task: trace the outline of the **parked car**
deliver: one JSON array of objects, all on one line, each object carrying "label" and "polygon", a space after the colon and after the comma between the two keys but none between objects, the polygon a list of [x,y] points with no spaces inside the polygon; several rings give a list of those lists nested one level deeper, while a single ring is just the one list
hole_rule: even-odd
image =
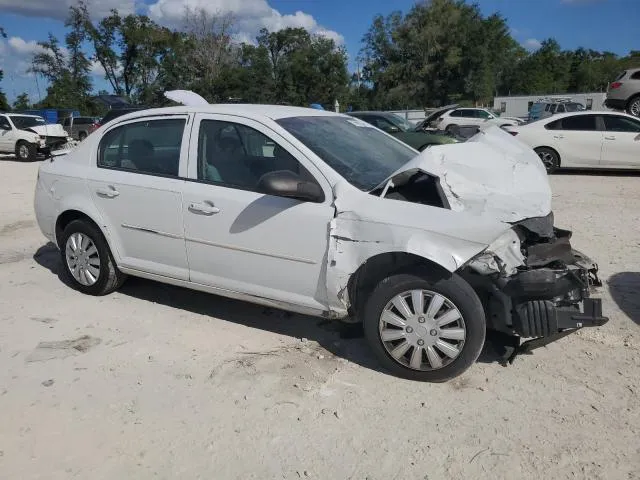
[{"label": "parked car", "polygon": [[91,133],[99,127],[99,121],[93,117],[68,117],[63,119],[59,122],[72,138],[76,140],[82,141]]},{"label": "parked car", "polygon": [[148,107],[142,106],[128,106],[126,107],[110,109],[99,121],[95,123],[96,129],[117,118],[130,113],[148,109]]},{"label": "parked car", "polygon": [[619,74],[614,81],[608,87],[606,96],[605,105],[609,108],[619,110],[623,110],[636,117],[640,117],[640,68],[636,68],[626,70]]},{"label": "parked car", "polygon": [[521,141],[532,147],[542,160],[548,172],[553,172],[560,168],[570,167],[589,168],[640,168],[640,120],[632,116],[623,113],[603,111],[598,112],[587,111],[574,113],[561,114],[517,127],[506,128]]},{"label": "parked car", "polygon": [[528,121],[530,122],[549,117],[555,114],[564,113],[583,111],[586,108],[582,104],[565,99],[550,99],[548,100],[540,100],[532,105],[529,111]]},{"label": "parked car", "polygon": [[516,125],[520,122],[510,119],[504,119],[483,108],[462,108],[452,108],[444,111],[440,110],[438,116],[430,121],[431,126],[439,130],[451,132],[455,130],[457,126],[471,126],[484,127],[492,125],[497,125],[501,127]]},{"label": "parked car", "polygon": [[596,264],[570,248],[570,232],[554,228],[549,181],[535,153],[499,128],[490,129],[464,143],[433,146],[420,154],[400,141],[353,117],[307,108],[261,105],[196,105],[137,111],[110,122],[61,158],[40,165],[35,194],[35,216],[44,235],[59,247],[63,272],[75,288],[89,295],[105,295],[120,287],[128,274],[296,312],[363,324],[367,341],[382,364],[397,375],[424,381],[444,381],[462,373],[475,362],[484,344],[486,327],[537,340],[520,348],[532,349],[579,329],[605,323],[599,299],[589,298],[591,286],[598,285]]},{"label": "parked car", "polygon": [[12,114],[0,114],[0,153],[14,153],[19,160],[26,161],[33,161],[39,153],[46,154],[52,149],[56,149],[67,143],[68,139],[67,132],[58,124],[47,124],[42,117],[32,115]]},{"label": "parked car", "polygon": [[397,138],[417,150],[421,151],[432,145],[454,143],[457,141],[449,136],[416,131],[416,127],[398,115],[387,112],[367,111],[365,112],[349,112],[348,114],[364,121]]}]

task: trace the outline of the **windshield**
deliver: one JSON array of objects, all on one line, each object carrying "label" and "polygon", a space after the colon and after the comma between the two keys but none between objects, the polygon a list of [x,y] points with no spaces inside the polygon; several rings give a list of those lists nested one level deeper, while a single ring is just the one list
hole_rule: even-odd
[{"label": "windshield", "polygon": [[355,118],[347,118],[335,116],[306,116],[280,119],[278,123],[317,155],[351,184],[364,191],[369,191],[378,185],[394,172],[416,156],[417,152],[379,131],[367,123]]},{"label": "windshield", "polygon": [[41,126],[45,125],[45,120],[40,117],[21,116],[17,116],[11,115],[11,120],[17,129],[23,129],[36,126]]},{"label": "windshield", "polygon": [[389,120],[395,125],[403,132],[415,130],[415,126],[408,122],[405,118],[398,114],[391,114]]},{"label": "windshield", "polygon": [[576,103],[566,103],[565,106],[567,112],[573,112],[585,110],[584,106],[582,104]]}]

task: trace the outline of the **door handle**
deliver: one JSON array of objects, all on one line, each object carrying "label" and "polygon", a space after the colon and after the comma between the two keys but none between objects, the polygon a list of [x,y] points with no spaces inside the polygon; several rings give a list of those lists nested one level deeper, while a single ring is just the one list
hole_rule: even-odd
[{"label": "door handle", "polygon": [[564,135],[556,135],[552,138],[557,139],[564,139]]},{"label": "door handle", "polygon": [[211,215],[219,213],[220,209],[216,207],[210,202],[204,202],[202,203],[191,203],[188,208],[191,212],[199,214],[207,215]]},{"label": "door handle", "polygon": [[107,187],[109,188],[99,188],[96,192],[99,196],[109,198],[113,198],[117,197],[120,193],[112,186]]},{"label": "door handle", "polygon": [[605,136],[604,139],[607,140],[614,140],[617,138],[614,136]]}]

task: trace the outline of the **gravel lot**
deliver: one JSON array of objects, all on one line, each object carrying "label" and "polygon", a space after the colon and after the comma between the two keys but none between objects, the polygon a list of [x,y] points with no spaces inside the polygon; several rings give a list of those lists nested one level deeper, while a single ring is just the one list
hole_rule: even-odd
[{"label": "gravel lot", "polygon": [[598,261],[606,284],[601,291],[610,322],[602,328],[585,330],[519,359],[503,368],[489,351],[462,377],[443,385],[413,383],[381,373],[362,339],[341,339],[334,325],[148,281],[130,279],[119,292],[99,299],[82,295],[61,283],[57,252],[39,232],[33,212],[33,188],[39,163],[22,164],[5,157],[0,165],[0,479],[46,479],[193,478],[214,479],[388,479],[531,478],[640,479],[640,175],[565,174],[552,176],[556,224],[574,230],[573,245]]}]

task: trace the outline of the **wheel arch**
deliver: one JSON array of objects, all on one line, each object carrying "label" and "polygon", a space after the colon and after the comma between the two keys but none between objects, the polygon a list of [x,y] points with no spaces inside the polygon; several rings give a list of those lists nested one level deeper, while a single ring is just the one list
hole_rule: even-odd
[{"label": "wheel arch", "polygon": [[59,215],[57,216],[54,229],[55,241],[59,248],[61,248],[59,241],[66,226],[75,220],[83,220],[89,222],[101,232],[110,250],[117,265],[119,263],[120,257],[117,249],[109,235],[107,229],[97,220],[99,217],[96,212],[94,213],[88,213],[84,208],[70,207],[63,209]]},{"label": "wheel arch", "polygon": [[350,315],[362,308],[364,302],[373,289],[385,278],[391,275],[420,269],[436,278],[447,278],[452,275],[452,271],[433,260],[416,254],[402,251],[391,251],[374,255],[361,264],[358,268],[349,278],[347,285],[347,291],[350,302]]}]

